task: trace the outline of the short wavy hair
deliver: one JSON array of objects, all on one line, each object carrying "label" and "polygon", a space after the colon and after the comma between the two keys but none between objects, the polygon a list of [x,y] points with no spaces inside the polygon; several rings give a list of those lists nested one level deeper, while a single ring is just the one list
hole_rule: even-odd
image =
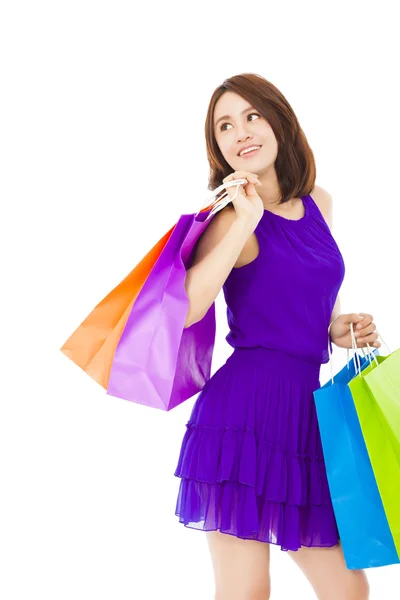
[{"label": "short wavy hair", "polygon": [[273,84],[257,74],[245,73],[228,78],[213,92],[208,109],[205,124],[205,131],[207,156],[210,168],[208,189],[213,191],[217,187],[223,183],[223,179],[232,172],[232,168],[224,159],[216,141],[214,133],[214,113],[216,104],[220,97],[227,91],[235,92],[249,102],[268,122],[273,130],[278,143],[278,151],[275,163],[275,168],[281,192],[281,204],[293,198],[308,195],[314,188],[316,176],[316,168],[314,156],[304,133],[292,108],[284,96]]}]

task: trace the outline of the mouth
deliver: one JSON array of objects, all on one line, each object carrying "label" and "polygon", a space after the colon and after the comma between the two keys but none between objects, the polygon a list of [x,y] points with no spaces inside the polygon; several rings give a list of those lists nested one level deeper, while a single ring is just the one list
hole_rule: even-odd
[{"label": "mouth", "polygon": [[245,158],[253,156],[260,150],[261,146],[249,152],[245,152],[245,153],[241,155],[239,153],[238,156],[240,158]]}]

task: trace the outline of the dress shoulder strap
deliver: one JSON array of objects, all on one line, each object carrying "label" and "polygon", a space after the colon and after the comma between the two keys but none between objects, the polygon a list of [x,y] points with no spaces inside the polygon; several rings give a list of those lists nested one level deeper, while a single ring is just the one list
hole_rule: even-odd
[{"label": "dress shoulder strap", "polygon": [[327,225],[326,221],[319,208],[317,204],[314,200],[311,195],[308,195],[302,198],[305,200],[307,204],[306,203],[307,208],[311,211],[314,217],[315,218],[320,221]]}]

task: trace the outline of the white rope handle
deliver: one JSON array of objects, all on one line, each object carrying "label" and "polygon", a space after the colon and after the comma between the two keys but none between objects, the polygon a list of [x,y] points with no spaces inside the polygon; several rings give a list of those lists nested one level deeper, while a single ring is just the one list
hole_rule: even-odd
[{"label": "white rope handle", "polygon": [[[248,183],[247,179],[235,179],[227,182],[221,185],[214,190],[212,195],[207,202],[203,203],[200,209],[195,216],[199,214],[203,207],[207,206],[213,206],[210,212],[207,216],[205,220],[207,220],[217,212],[226,206],[230,202],[237,197],[240,185],[244,185]],[[228,193],[223,194],[220,198],[216,199],[216,197],[221,191],[233,186],[237,186],[234,198],[230,198]]]},{"label": "white rope handle", "polygon": [[[376,364],[378,368],[379,367],[379,363],[377,360],[375,355],[368,343],[367,342],[367,347],[369,351],[369,355],[368,356],[370,364],[372,364],[371,361],[371,354]],[[356,347],[356,339],[354,335],[353,323],[350,323],[350,327],[352,340],[352,345]],[[389,353],[391,355],[391,351],[386,343],[383,339],[381,335],[377,332],[378,336],[386,347]],[[358,371],[356,368],[356,373],[360,375],[362,378],[362,375],[361,366]]]},{"label": "white rope handle", "polygon": [[[361,366],[359,356],[357,350],[361,349],[365,358],[366,354],[363,348],[357,348],[357,340],[354,334],[354,327],[352,321],[350,324],[350,330],[352,342],[353,358],[355,369],[356,375],[360,374],[362,377]],[[330,337],[330,329],[332,325],[338,317],[331,322],[328,328],[328,350],[331,373],[331,380],[332,384],[334,383],[333,364],[332,359],[332,355],[330,347],[331,340]],[[374,349],[366,342],[368,352],[367,356],[371,365],[371,355],[375,361],[376,365],[379,366],[379,364],[374,353]],[[376,332],[388,351],[391,355],[391,351],[386,343],[383,339],[379,332]],[[349,361],[349,349],[347,349],[347,364]]]}]

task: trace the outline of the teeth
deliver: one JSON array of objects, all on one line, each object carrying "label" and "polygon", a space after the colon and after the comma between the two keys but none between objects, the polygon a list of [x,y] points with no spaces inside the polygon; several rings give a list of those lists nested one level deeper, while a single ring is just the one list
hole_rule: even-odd
[{"label": "teeth", "polygon": [[241,152],[240,155],[241,156],[246,153],[247,153],[256,149],[258,149],[261,147],[259,146],[255,146],[250,148],[249,148]]}]

